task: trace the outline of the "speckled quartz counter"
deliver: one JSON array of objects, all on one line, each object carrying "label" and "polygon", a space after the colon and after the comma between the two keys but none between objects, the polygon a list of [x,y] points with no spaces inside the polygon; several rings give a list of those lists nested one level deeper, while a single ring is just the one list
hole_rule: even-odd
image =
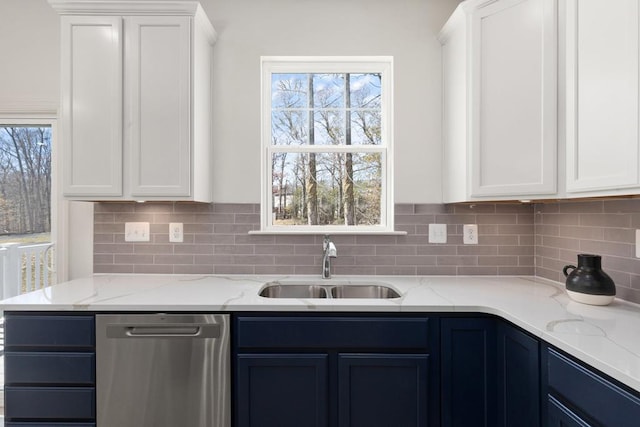
[{"label": "speckled quartz counter", "polygon": [[119,312],[142,311],[202,311],[207,312],[232,311],[362,312],[449,312],[496,314],[640,392],[640,306],[616,299],[611,305],[602,307],[584,305],[571,301],[560,284],[543,279],[528,277],[444,277],[437,276],[419,277],[392,276],[386,277],[336,277],[325,282],[385,282],[401,293],[402,298],[391,300],[359,299],[271,299],[258,296],[258,292],[265,283],[273,280],[288,281],[320,281],[317,277],[306,276],[286,277],[264,276],[183,276],[147,275],[97,275],[67,282],[0,302],[0,308],[6,311],[114,311]]}]

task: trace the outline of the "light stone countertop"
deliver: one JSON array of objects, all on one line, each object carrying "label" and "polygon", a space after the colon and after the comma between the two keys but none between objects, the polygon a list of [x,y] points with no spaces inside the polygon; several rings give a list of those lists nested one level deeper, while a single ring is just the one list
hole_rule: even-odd
[{"label": "light stone countertop", "polygon": [[[228,312],[251,311],[331,312],[440,312],[485,313],[498,315],[640,392],[640,305],[616,299],[610,306],[592,306],[580,304],[569,299],[561,284],[544,279],[531,277],[482,276],[468,277],[436,276],[362,276],[358,277],[336,276],[326,281],[314,276],[234,276],[161,275],[93,275],[1,301],[0,308],[6,311],[111,311],[122,312],[141,311],[164,312],[177,311]],[[385,282],[401,293],[401,298],[390,300],[366,299],[279,299],[259,297],[258,292],[265,283],[273,280],[302,282],[311,281],[329,285],[334,282]]]}]

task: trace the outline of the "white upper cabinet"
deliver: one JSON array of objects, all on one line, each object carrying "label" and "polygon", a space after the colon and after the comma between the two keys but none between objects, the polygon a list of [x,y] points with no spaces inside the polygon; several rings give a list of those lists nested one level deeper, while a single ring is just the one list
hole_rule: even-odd
[{"label": "white upper cabinet", "polygon": [[189,196],[190,178],[190,48],[190,20],[186,17],[125,17],[125,29],[127,36],[125,46],[125,83],[128,98],[125,103],[125,134],[129,140],[130,153],[130,170],[134,172],[130,177],[131,195],[135,197],[156,196]]},{"label": "white upper cabinet", "polygon": [[100,1],[96,2],[48,0],[61,15],[62,97],[63,192],[67,198],[83,200],[181,200],[210,201],[211,109],[211,57],[215,33],[208,19],[197,2],[154,2]]},{"label": "white upper cabinet", "polygon": [[61,87],[62,149],[64,161],[63,178],[65,195],[93,195],[97,197],[122,196],[122,156],[123,152],[122,113],[122,19],[110,16],[89,17],[81,16],[62,16],[61,23],[62,56],[61,61]]},{"label": "white upper cabinet", "polygon": [[640,184],[639,119],[640,115],[639,100],[639,15],[638,0],[566,0],[566,127],[567,161],[567,194],[571,197],[637,193]]},{"label": "white upper cabinet", "polygon": [[443,198],[445,203],[478,200],[547,198],[557,192],[557,0],[469,0],[458,7],[440,34],[443,59],[443,161]]}]

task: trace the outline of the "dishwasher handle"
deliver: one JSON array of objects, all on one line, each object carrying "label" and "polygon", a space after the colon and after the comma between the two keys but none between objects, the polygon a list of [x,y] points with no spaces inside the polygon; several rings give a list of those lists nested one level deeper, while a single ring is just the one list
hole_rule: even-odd
[{"label": "dishwasher handle", "polygon": [[203,339],[220,338],[221,332],[221,328],[219,324],[115,324],[111,324],[106,326],[106,334],[107,338],[123,339],[166,338],[199,338]]}]

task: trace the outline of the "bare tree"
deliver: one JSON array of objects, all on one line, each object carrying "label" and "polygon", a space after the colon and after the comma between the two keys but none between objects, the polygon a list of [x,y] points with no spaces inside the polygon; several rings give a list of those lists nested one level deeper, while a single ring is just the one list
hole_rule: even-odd
[{"label": "bare tree", "polygon": [[[300,145],[305,143],[307,129],[302,123],[302,115],[296,108],[300,99],[305,93],[305,89],[297,79],[285,79],[278,82],[278,95],[281,108],[272,118],[272,133],[273,143],[279,145],[290,145],[295,144]],[[272,191],[278,198],[278,208],[276,214],[277,218],[284,219],[286,215],[288,190],[291,184],[288,180],[289,176],[287,172],[289,155],[286,151],[273,154],[272,163],[273,183],[275,187]]]},{"label": "bare tree", "polygon": [[[346,225],[355,225],[355,212],[354,193],[353,170],[353,154],[349,152],[345,157],[345,171],[342,183],[343,187],[344,201],[344,217]],[[345,110],[345,145],[352,145],[351,120],[351,103],[350,74],[344,74],[345,86],[344,94]]]},{"label": "bare tree", "polygon": [[[298,144],[302,146],[327,145],[345,146],[381,144],[380,75],[376,74],[311,74],[285,75],[277,82],[272,120],[274,144],[281,145]],[[380,216],[382,157],[379,153],[361,153],[357,151],[313,152],[291,150],[287,149],[288,157],[283,157],[283,153],[274,153],[272,160],[274,198],[279,197],[277,204],[280,208],[279,215],[286,207],[293,223],[313,225],[342,223],[346,225],[379,224]]]},{"label": "bare tree", "polygon": [[[309,153],[308,160],[308,173],[306,183],[307,206],[308,224],[311,225],[318,225],[318,193],[317,182],[316,159],[316,153]],[[308,127],[308,145],[315,145],[314,113],[314,95],[313,74],[308,74],[307,78],[308,86],[308,106],[309,110]]]},{"label": "bare tree", "polygon": [[0,195],[2,199],[2,223],[0,232],[9,233],[42,232],[50,230],[51,164],[50,128],[28,127],[3,127],[0,133]]}]

